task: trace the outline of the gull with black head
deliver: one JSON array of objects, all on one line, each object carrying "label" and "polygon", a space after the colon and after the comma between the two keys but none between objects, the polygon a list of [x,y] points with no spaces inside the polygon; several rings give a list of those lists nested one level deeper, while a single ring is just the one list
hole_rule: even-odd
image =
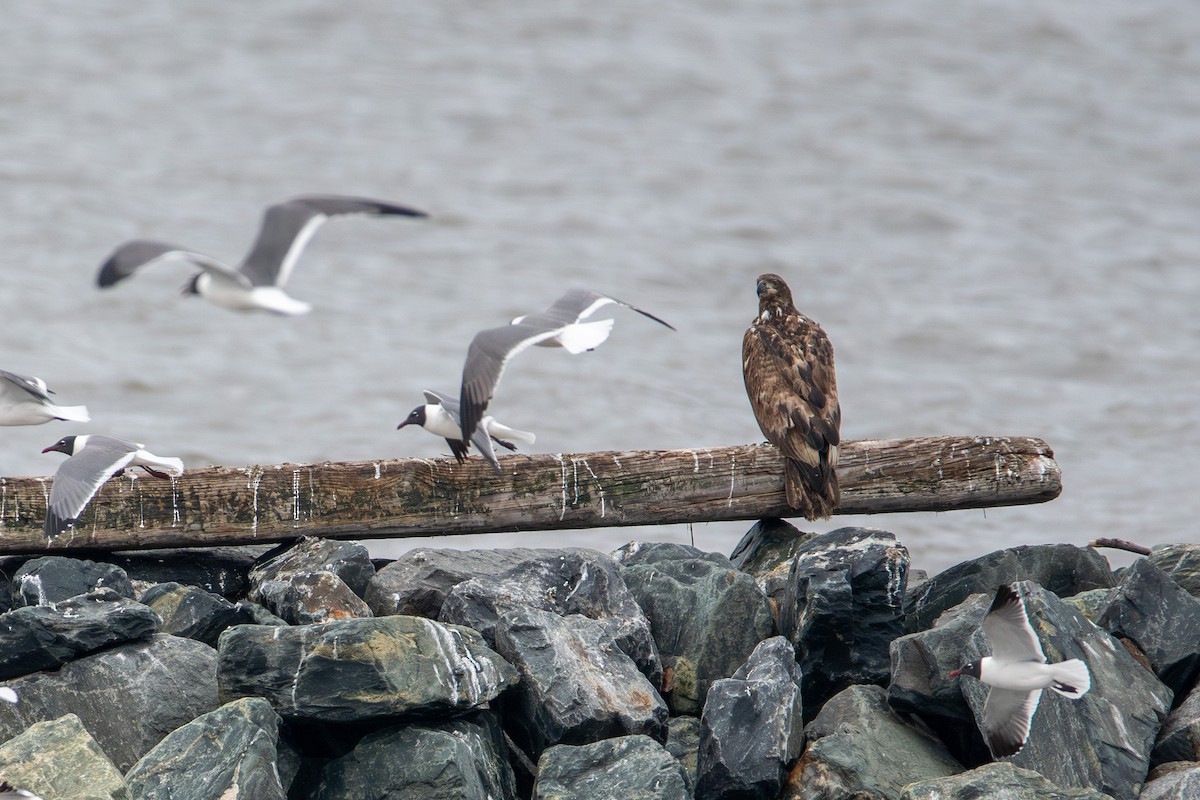
[{"label": "gull with black head", "polygon": [[[462,463],[467,458],[467,448],[463,445],[459,416],[459,403],[451,397],[429,390],[424,390],[426,403],[413,409],[397,429],[412,425],[418,425],[430,433],[444,438],[458,462]],[[490,416],[483,416],[471,437],[471,442],[498,475],[502,471],[497,459],[494,445],[498,444],[507,449],[515,451],[518,443],[526,446],[534,444],[536,438],[533,433],[511,428],[500,423]]]},{"label": "gull with black head", "polygon": [[87,505],[107,480],[123,473],[125,469],[139,466],[155,478],[166,479],[183,474],[183,462],[179,458],[158,456],[144,449],[144,445],[104,435],[67,435],[41,452],[61,452],[69,457],[60,464],[55,474],[48,500],[48,508],[43,530],[47,537],[58,536],[78,519]]},{"label": "gull with black head", "polygon": [[571,289],[544,311],[517,317],[508,325],[484,330],[475,335],[470,345],[463,371],[459,402],[464,446],[483,417],[508,362],[513,356],[531,346],[560,347],[573,355],[592,350],[607,339],[614,324],[612,319],[582,322],[605,305],[614,304],[628,308],[672,330],[673,326],[653,314],[607,295],[585,289]]},{"label": "gull with black head", "polygon": [[424,212],[380,200],[332,195],[304,195],[267,207],[256,240],[240,266],[235,267],[203,254],[160,241],[137,239],[121,244],[101,266],[96,281],[101,288],[112,286],[144,268],[165,260],[180,260],[200,268],[184,286],[184,293],[198,295],[218,306],[237,311],[262,310],[283,315],[297,315],[310,312],[311,304],[291,298],[283,289],[302,251],[318,227],[331,216],[352,215],[426,217]]},{"label": "gull with black head", "polygon": [[90,419],[86,406],[59,406],[48,396],[53,393],[42,379],[0,370],[0,425],[11,426],[42,424],[54,420],[86,422]]},{"label": "gull with black head", "polygon": [[981,626],[992,648],[992,654],[947,673],[949,677],[971,676],[990,686],[983,710],[983,735],[994,757],[998,758],[1017,754],[1028,740],[1032,719],[1045,688],[1071,699],[1079,699],[1090,690],[1090,674],[1085,663],[1080,658],[1048,664],[1035,631],[1029,621],[1022,596],[1007,584],[999,587]]}]

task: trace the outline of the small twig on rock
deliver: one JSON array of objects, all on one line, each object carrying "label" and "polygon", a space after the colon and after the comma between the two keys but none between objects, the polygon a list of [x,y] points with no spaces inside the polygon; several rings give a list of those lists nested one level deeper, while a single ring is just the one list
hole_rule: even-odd
[{"label": "small twig on rock", "polygon": [[503,734],[505,742],[509,750],[516,758],[523,768],[532,776],[536,776],[537,772],[537,767],[523,750],[517,746],[506,730]]},{"label": "small twig on rock", "polygon": [[1126,540],[1114,538],[1098,538],[1090,541],[1088,546],[1095,547],[1104,547],[1124,550],[1142,555],[1148,555],[1152,553],[1151,549],[1135,543]]}]

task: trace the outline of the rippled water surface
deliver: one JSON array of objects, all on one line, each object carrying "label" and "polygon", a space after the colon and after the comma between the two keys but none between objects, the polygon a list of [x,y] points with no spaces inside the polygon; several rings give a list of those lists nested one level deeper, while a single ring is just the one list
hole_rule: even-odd
[{"label": "rippled water surface", "polygon": [[[1064,495],[1045,506],[836,519],[807,529],[871,523],[894,531],[929,571],[1005,545],[1118,536],[1146,542],[1197,541],[1200,359],[1200,5],[1167,2],[943,3],[726,2],[481,4],[464,2],[122,3],[82,3],[20,1],[7,6],[0,38],[0,368],[44,376],[65,403],[87,403],[94,423],[0,429],[0,475],[51,475],[59,460],[39,450],[67,432],[103,432],[134,439],[194,466],[438,456],[445,445],[420,431],[394,429],[425,388],[454,388],[472,333],[551,302],[565,286],[586,285],[641,305],[676,324],[676,334],[621,310],[610,342],[586,357],[539,350],[514,360],[492,410],[508,424],[537,431],[537,452],[721,446],[760,440],[740,378],[740,336],[755,312],[754,276],[770,269],[789,279],[801,309],[822,322],[836,345],[845,439],[941,434],[1039,435],[1052,445],[1064,474]],[[306,191],[373,195],[429,210],[431,221],[338,219],[317,232],[289,287],[319,309],[304,319],[232,314],[176,293],[187,272],[162,266],[104,293],[93,287],[94,270],[116,244],[130,237],[162,238],[235,262],[250,244],[263,205]],[[688,541],[727,553],[748,525],[728,524],[459,538],[453,546],[582,544],[607,549],[634,537]],[[383,555],[412,547],[413,540],[372,544]]]}]

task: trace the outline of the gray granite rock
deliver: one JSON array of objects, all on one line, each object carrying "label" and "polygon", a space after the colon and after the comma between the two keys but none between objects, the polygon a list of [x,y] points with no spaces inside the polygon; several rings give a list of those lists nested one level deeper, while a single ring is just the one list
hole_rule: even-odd
[{"label": "gray granite rock", "polygon": [[580,744],[626,734],[646,734],[661,742],[667,738],[668,707],[630,658],[618,648],[605,624],[581,615],[562,616],[538,609],[520,609],[504,612],[495,625],[496,650],[520,673],[520,682],[499,702],[507,724],[519,744],[534,756],[553,744]]},{"label": "gray granite rock", "polygon": [[364,601],[350,589],[348,585],[332,572],[322,571],[318,572],[289,572],[276,579],[265,580],[257,584],[251,599],[262,604],[267,610],[293,625],[305,625],[330,621],[372,617],[370,610]]},{"label": "gray granite rock", "polygon": [[394,616],[375,619],[354,619],[285,628],[247,624],[226,629],[219,641],[219,682],[222,701],[244,696],[263,696],[283,717],[342,722],[377,719],[416,714],[444,714],[468,711],[487,703],[516,680],[515,670],[486,646],[475,631],[416,617]]},{"label": "gray granite rock", "polygon": [[896,798],[909,783],[957,774],[963,769],[937,739],[902,720],[887,704],[885,691],[881,687],[861,685],[848,688],[831,699],[804,730],[810,744],[789,776],[785,797],[791,800],[832,800],[844,798]]},{"label": "gray granite rock", "polygon": [[500,573],[470,579],[455,586],[446,598],[439,616],[442,621],[467,626],[479,631],[488,642],[494,641],[496,619],[506,611],[517,609],[541,609],[562,615],[579,614],[599,621],[606,627],[620,649],[630,656],[655,687],[662,686],[662,666],[647,619],[623,580],[616,561],[607,555],[582,548],[540,551],[538,557],[524,561]]},{"label": "gray granite rock", "polygon": [[[1094,788],[1123,800],[1135,798],[1148,770],[1151,748],[1171,706],[1172,692],[1130,655],[1129,651],[1104,630],[1089,621],[1073,606],[1033,583],[1024,580],[1013,587],[1022,593],[1030,620],[1049,661],[1083,658],[1091,673],[1092,689],[1076,701],[1049,691],[1043,693],[1033,719],[1027,744],[1010,761],[1017,766],[1033,769],[1061,788]],[[986,687],[972,678],[960,678],[960,687],[978,721],[986,696]],[[977,659],[988,652],[986,637],[978,630],[965,642],[961,662]]]},{"label": "gray granite rock", "polygon": [[0,746],[0,776],[10,784],[50,800],[129,800],[131,795],[121,774],[73,713],[58,718],[35,723]]},{"label": "gray granite rock", "polygon": [[257,600],[257,587],[266,581],[285,579],[286,575],[320,572],[328,572],[337,576],[357,595],[361,597],[375,571],[366,547],[356,542],[327,539],[305,536],[295,542],[282,545],[263,555],[249,573],[251,588],[249,595],[251,600]]},{"label": "gray granite rock", "polygon": [[735,569],[726,557],[677,543],[628,546],[617,552],[622,577],[647,617],[665,670],[664,696],[673,714],[698,714],[713,680],[729,676],[744,663],[758,643],[774,635],[774,618],[765,597],[751,576]]},{"label": "gray granite rock", "polygon": [[1021,768],[1006,762],[995,762],[960,774],[915,782],[906,786],[899,796],[899,800],[1111,800],[1111,796],[1092,789],[1080,788],[1059,788],[1037,772]]},{"label": "gray granite rock", "polygon": [[19,704],[0,703],[0,740],[11,738],[35,722],[52,719],[74,712],[119,770],[124,771],[175,728],[216,707],[216,651],[200,642],[158,633],[147,640],[122,645],[71,661],[55,672],[36,673],[7,681],[5,685],[18,692]]},{"label": "gray granite rock", "polygon": [[872,683],[886,685],[890,671],[889,644],[904,632],[901,605],[904,597],[909,560],[907,551],[890,532],[869,528],[841,528],[806,540],[800,547],[793,562],[786,591],[779,607],[779,631],[793,642],[804,679],[804,702],[807,713],[814,714],[828,698],[850,685]]},{"label": "gray granite rock", "polygon": [[1171,762],[1194,761],[1200,762],[1200,687],[1193,689],[1183,702],[1171,712],[1159,732],[1152,754],[1152,764],[1157,765]]},{"label": "gray granite rock", "polygon": [[1194,597],[1200,599],[1200,545],[1180,543],[1159,546],[1155,546],[1146,558],[1152,564],[1165,572],[1186,591]]},{"label": "gray granite rock", "polygon": [[1139,800],[1194,800],[1200,796],[1200,763],[1192,762],[1174,762],[1165,764],[1154,770],[1148,778],[1139,796]]},{"label": "gray granite rock", "polygon": [[526,561],[544,557],[553,551],[524,548],[461,550],[434,548],[417,548],[407,552],[377,571],[368,584],[364,597],[375,616],[398,614],[438,618],[445,598],[455,586],[469,579],[495,575]]},{"label": "gray granite rock", "polygon": [[50,605],[25,606],[0,615],[0,680],[37,671],[56,668],[70,660],[111,645],[147,638],[154,634],[160,620],[150,608],[119,595],[109,588],[102,588]]},{"label": "gray granite rock", "polygon": [[1094,549],[1065,544],[1047,544],[1022,546],[997,551],[956,565],[931,578],[907,596],[904,603],[906,632],[912,632],[927,629],[943,611],[958,604],[971,594],[982,593],[993,595],[998,584],[1029,579],[1062,598],[1092,589],[1113,587],[1115,581],[1107,561]]},{"label": "gray granite rock", "polygon": [[518,795],[499,723],[491,712],[481,712],[464,718],[439,723],[398,725],[380,730],[364,737],[350,753],[324,766],[310,796],[314,800],[343,800],[347,798],[388,798],[392,800],[515,800]]},{"label": "gray granite rock", "polygon": [[751,575],[774,607],[782,596],[797,552],[801,545],[816,534],[802,531],[786,520],[775,518],[765,518],[755,523],[735,546],[729,557],[734,567]]},{"label": "gray granite rock", "polygon": [[240,608],[221,596],[197,587],[173,582],[154,585],[142,594],[141,602],[151,608],[163,620],[158,628],[161,632],[198,640],[214,647],[221,632],[233,624],[248,624],[253,621],[248,609],[244,607]]},{"label": "gray granite rock", "polygon": [[1145,654],[1158,677],[1182,699],[1195,685],[1200,663],[1200,601],[1193,597],[1147,558],[1140,558],[1123,571],[1117,589],[1109,597],[1097,620],[1098,624],[1115,635],[1131,640]]},{"label": "gray granite rock", "polygon": [[134,765],[125,776],[131,791],[138,800],[206,800],[210,798],[243,798],[257,800],[284,800],[285,795],[277,768],[277,747],[280,719],[267,702],[259,698],[247,698],[234,701],[200,716],[169,734]]},{"label": "gray granite rock", "polygon": [[951,754],[964,764],[976,764],[991,759],[990,753],[979,735],[974,716],[961,693],[959,680],[948,677],[948,672],[961,666],[967,641],[975,634],[992,600],[991,595],[977,594],[943,613],[931,628],[896,638],[890,645],[891,679],[887,691],[890,706],[901,714],[916,714],[946,744]]},{"label": "gray granite rock", "polygon": [[133,587],[126,573],[118,567],[109,564],[61,556],[47,556],[26,561],[16,572],[12,581],[14,606],[29,605],[47,605],[101,588],[109,588],[121,596],[131,599],[135,597]]},{"label": "gray granite rock", "polygon": [[563,745],[548,748],[539,760],[537,779],[532,793],[535,800],[688,800],[690,796],[681,765],[656,741],[644,735],[629,735],[577,746]]},{"label": "gray granite rock", "polygon": [[729,678],[715,681],[710,688],[701,719],[701,735],[698,754],[696,796],[708,798],[773,798],[778,796],[788,765],[799,755],[803,742],[802,678],[791,644],[781,635],[759,644],[744,665]]}]

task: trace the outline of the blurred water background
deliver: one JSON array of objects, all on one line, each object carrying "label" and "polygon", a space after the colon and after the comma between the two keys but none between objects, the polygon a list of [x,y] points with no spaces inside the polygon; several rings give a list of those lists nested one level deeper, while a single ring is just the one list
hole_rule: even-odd
[{"label": "blurred water background", "polygon": [[[1119,536],[1143,542],[1199,541],[1200,355],[1200,6],[1183,2],[985,0],[968,4],[694,0],[690,2],[289,2],[249,3],[20,0],[6,5],[0,53],[0,368],[43,376],[65,404],[87,403],[94,422],[0,429],[0,475],[52,475],[60,458],[39,451],[65,433],[100,432],[135,439],[195,466],[439,456],[446,446],[423,432],[394,429],[426,387],[453,390],[472,334],[549,303],[568,285],[597,288],[674,322],[675,334],[621,309],[610,341],[584,357],[537,349],[513,362],[491,410],[507,424],[537,431],[536,452],[707,447],[760,441],[740,378],[740,337],[756,310],[754,276],[774,270],[791,282],[799,307],[824,325],[836,347],[845,439],[946,434],[1033,435],[1049,441],[1064,472],[1064,495],[1047,505],[980,511],[837,518],[805,529],[867,523],[893,530],[929,571],[1004,546]],[[135,237],[166,239],[235,263],[247,251],[265,204],[308,192],[374,195],[430,211],[430,221],[338,219],[319,230],[294,272],[290,293],[318,306],[308,318],[238,315],[177,294],[188,269],[159,267],[104,293],[93,287],[95,269],[118,242]],[[438,539],[443,546],[580,545],[609,549],[633,538],[681,541],[727,553],[750,523]],[[394,555],[426,539],[370,543],[376,555]]]}]

